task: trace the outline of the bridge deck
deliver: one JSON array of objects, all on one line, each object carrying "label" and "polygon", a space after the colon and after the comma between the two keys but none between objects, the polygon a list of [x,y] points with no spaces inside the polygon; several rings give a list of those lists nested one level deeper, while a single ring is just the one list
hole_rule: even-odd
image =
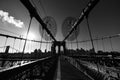
[{"label": "bridge deck", "polygon": [[68,62],[62,58],[60,60],[61,76],[61,80],[90,80],[92,79],[88,79],[90,78],[88,77],[76,68]]}]

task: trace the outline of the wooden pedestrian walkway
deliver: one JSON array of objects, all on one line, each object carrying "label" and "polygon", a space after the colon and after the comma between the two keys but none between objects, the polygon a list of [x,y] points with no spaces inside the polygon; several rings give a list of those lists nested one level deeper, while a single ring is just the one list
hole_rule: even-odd
[{"label": "wooden pedestrian walkway", "polygon": [[82,72],[75,67],[66,60],[63,60],[65,59],[61,57],[59,60],[60,60],[60,68],[59,66],[60,70],[59,69],[61,78],[58,80],[92,80]]}]

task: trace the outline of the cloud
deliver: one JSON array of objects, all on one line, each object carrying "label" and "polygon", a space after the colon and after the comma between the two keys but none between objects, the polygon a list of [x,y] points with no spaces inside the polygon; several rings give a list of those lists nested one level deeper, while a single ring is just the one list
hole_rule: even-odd
[{"label": "cloud", "polygon": [[15,19],[13,16],[9,16],[9,13],[7,12],[2,11],[4,10],[0,10],[0,20],[1,18],[3,22],[7,22],[14,25],[19,28],[23,28],[24,26],[24,22],[23,22],[20,20]]}]

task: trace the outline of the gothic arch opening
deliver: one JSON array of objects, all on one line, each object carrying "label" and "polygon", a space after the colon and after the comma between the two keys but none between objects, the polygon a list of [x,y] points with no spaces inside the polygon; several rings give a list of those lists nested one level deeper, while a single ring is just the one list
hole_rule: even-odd
[{"label": "gothic arch opening", "polygon": [[59,49],[57,45],[55,48],[56,55],[57,53],[58,55],[58,50],[59,52],[58,48]]}]

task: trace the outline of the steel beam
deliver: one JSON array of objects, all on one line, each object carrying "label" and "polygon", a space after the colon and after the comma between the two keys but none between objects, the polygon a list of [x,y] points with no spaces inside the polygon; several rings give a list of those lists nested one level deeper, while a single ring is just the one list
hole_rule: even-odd
[{"label": "steel beam", "polygon": [[35,17],[37,21],[41,24],[43,29],[45,29],[48,34],[48,36],[49,34],[51,38],[55,41],[56,41],[56,40],[52,34],[47,27],[47,26],[43,21],[39,15],[36,10],[33,6],[29,0],[20,0],[22,4],[26,7],[29,12],[31,17]]},{"label": "steel beam", "polygon": [[66,37],[65,37],[63,41],[64,41],[74,32],[72,31],[76,31],[75,30],[79,24],[83,21],[84,17],[89,15],[90,12],[100,0],[90,0],[90,2],[88,3],[86,8],[84,8],[80,16],[76,22],[74,23],[73,27]]}]

